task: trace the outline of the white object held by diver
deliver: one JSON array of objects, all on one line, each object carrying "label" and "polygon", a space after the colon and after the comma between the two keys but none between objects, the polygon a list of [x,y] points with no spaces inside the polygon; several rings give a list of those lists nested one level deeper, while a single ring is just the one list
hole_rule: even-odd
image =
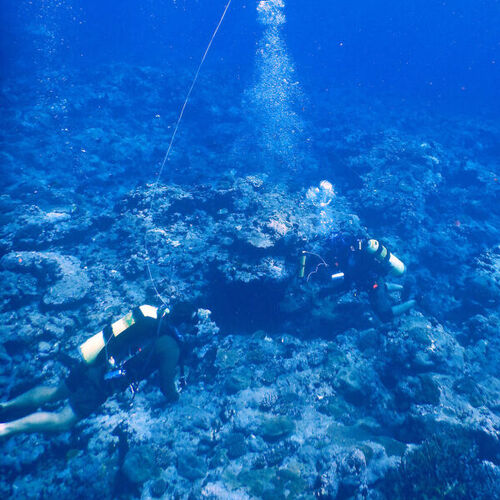
[{"label": "white object held by diver", "polygon": [[337,272],[339,273],[332,274],[331,277],[332,282],[336,284],[341,284],[344,280],[344,273],[342,272]]}]

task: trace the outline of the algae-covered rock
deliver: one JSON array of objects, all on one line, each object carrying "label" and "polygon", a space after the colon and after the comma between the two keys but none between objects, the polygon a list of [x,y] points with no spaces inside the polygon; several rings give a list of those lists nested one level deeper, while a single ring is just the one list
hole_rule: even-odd
[{"label": "algae-covered rock", "polygon": [[225,466],[229,461],[227,450],[220,448],[216,448],[210,461],[209,460],[209,465],[211,469],[217,468],[218,467]]},{"label": "algae-covered rock", "polygon": [[346,424],[354,420],[356,414],[355,407],[346,402],[340,395],[336,395],[334,396],[327,396],[319,402],[317,408],[320,413],[332,417],[337,421]]},{"label": "algae-covered rock", "polygon": [[271,467],[260,469],[244,470],[239,473],[236,479],[238,485],[245,488],[252,496],[268,500],[278,500],[309,499],[313,500],[315,496],[307,494],[308,484],[301,476],[299,471],[292,467],[279,468]]},{"label": "algae-covered rock", "polygon": [[406,319],[408,326],[407,332],[409,339],[405,341],[412,346],[412,354],[410,357],[410,363],[415,370],[422,371],[433,369],[441,371],[449,370],[453,371],[458,370],[462,370],[464,365],[464,350],[448,332],[444,328],[442,325],[433,325],[423,317],[417,316],[416,318]]},{"label": "algae-covered rock", "polygon": [[365,425],[352,425],[346,426],[335,423],[329,426],[327,430],[327,435],[332,442],[339,446],[346,447],[356,446],[360,447],[362,443],[378,443],[385,449],[388,456],[395,455],[400,456],[407,449],[405,444],[391,437],[382,435],[379,429],[372,429]]},{"label": "algae-covered rock", "polygon": [[43,303],[48,306],[68,306],[85,298],[92,286],[85,270],[81,268],[80,262],[75,256],[67,256],[52,252],[13,252],[4,256],[0,262],[1,266],[8,270],[20,273],[27,273],[32,275],[42,284],[46,285],[46,291],[43,297]]},{"label": "algae-covered rock", "polygon": [[225,348],[218,348],[216,358],[215,365],[218,369],[222,370],[234,368],[239,363],[242,358],[242,353],[237,350]]},{"label": "algae-covered rock", "polygon": [[366,384],[366,381],[362,374],[360,369],[354,366],[348,366],[341,369],[338,374],[337,383],[339,387],[339,390],[347,401],[355,405],[362,405],[366,403],[366,398],[369,393],[369,389]]},{"label": "algae-covered rock", "polygon": [[140,485],[157,475],[159,471],[159,469],[156,464],[154,452],[149,446],[144,445],[131,448],[125,456],[122,467],[122,471],[126,478],[132,483],[136,485]]},{"label": "algae-covered rock", "polygon": [[364,481],[365,481],[366,461],[365,455],[361,449],[357,448],[349,451],[343,458],[340,464],[339,470],[340,476],[339,492],[338,495],[341,498],[347,498],[354,497]]},{"label": "algae-covered rock", "polygon": [[438,385],[430,375],[426,374],[423,374],[416,377],[409,377],[405,378],[399,382],[394,392],[396,405],[401,410],[406,410],[413,404],[426,404],[435,405],[439,403],[440,397],[440,391]]},{"label": "algae-covered rock", "polygon": [[435,405],[439,403],[440,399],[440,391],[439,386],[435,380],[431,376],[427,374],[423,374],[418,377],[419,381],[419,384],[416,395],[416,402],[419,404],[428,404]]},{"label": "algae-covered rock", "polygon": [[279,375],[279,371],[276,367],[272,366],[271,367],[267,367],[264,371],[261,376],[261,381],[263,385],[268,386],[272,385],[276,380]]},{"label": "algae-covered rock", "polygon": [[463,395],[468,398],[470,404],[476,408],[482,406],[486,403],[487,399],[485,395],[484,391],[479,385],[472,377],[465,376],[457,380],[453,384],[453,389],[458,393]]},{"label": "algae-covered rock", "polygon": [[177,466],[178,473],[182,476],[192,481],[203,478],[207,473],[207,466],[203,458],[192,453],[187,453],[179,456]]},{"label": "algae-covered rock", "polygon": [[238,432],[234,432],[229,435],[225,440],[224,445],[227,450],[227,454],[230,459],[238,458],[245,454],[247,450],[247,446],[245,441],[245,437],[242,433]]},{"label": "algae-covered rock", "polygon": [[167,482],[162,478],[158,478],[151,483],[150,488],[151,495],[155,498],[160,498],[165,492],[168,486]]},{"label": "algae-covered rock", "polygon": [[234,372],[228,376],[224,384],[224,386],[228,394],[235,394],[240,391],[249,387],[251,382],[251,378],[249,374],[246,369],[242,369]]},{"label": "algae-covered rock", "polygon": [[250,494],[258,498],[262,498],[266,491],[272,491],[272,481],[275,477],[277,471],[273,468],[265,468],[263,469],[242,470],[237,477],[237,483],[241,486],[248,490]]},{"label": "algae-covered rock", "polygon": [[308,497],[304,495],[308,487],[307,483],[301,476],[299,472],[290,467],[286,467],[278,470],[274,482],[275,489],[274,487],[275,497],[270,496],[269,498],[285,498],[289,500],[301,498],[308,498],[313,499],[314,497],[312,494]]},{"label": "algae-covered rock", "polygon": [[285,438],[292,434],[296,426],[289,416],[274,416],[272,417],[266,417],[263,421],[259,429],[260,435],[268,442],[274,442]]}]

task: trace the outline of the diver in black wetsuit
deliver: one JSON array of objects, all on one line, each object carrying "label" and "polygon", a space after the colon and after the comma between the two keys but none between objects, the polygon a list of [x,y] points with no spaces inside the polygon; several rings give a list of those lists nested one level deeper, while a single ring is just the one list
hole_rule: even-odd
[{"label": "diver in black wetsuit", "polygon": [[[396,277],[402,276],[405,271],[405,265],[377,240],[360,237],[345,233],[335,233],[330,240],[329,264],[323,262],[329,271],[329,281],[346,290],[354,287],[368,292],[370,303],[375,313],[381,321],[387,322],[413,308],[416,300],[409,300],[397,305],[390,293],[394,291],[401,291],[404,286],[386,281],[386,277],[390,275]],[[303,253],[300,275],[304,278],[305,258],[307,252]]]}]

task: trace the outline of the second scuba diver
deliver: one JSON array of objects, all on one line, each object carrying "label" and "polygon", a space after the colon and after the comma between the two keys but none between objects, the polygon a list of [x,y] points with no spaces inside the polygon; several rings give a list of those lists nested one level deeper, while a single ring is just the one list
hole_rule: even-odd
[{"label": "second scuba diver", "polygon": [[376,240],[344,233],[336,233],[330,239],[330,245],[327,262],[315,254],[311,254],[321,260],[317,269],[306,276],[307,258],[309,252],[304,251],[301,258],[299,274],[300,278],[307,278],[316,272],[320,266],[324,266],[328,271],[328,280],[332,285],[345,290],[354,287],[367,291],[372,309],[381,321],[387,322],[413,308],[417,302],[413,299],[399,303],[391,296],[391,292],[404,290],[402,285],[386,281],[387,277],[391,276],[395,278],[401,277],[405,271],[404,263],[390,252],[383,244]]}]

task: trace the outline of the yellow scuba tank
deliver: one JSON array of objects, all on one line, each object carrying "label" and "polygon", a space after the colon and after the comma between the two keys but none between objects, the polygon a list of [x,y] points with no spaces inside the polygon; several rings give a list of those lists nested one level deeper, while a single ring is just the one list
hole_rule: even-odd
[{"label": "yellow scuba tank", "polygon": [[303,250],[300,260],[299,269],[299,278],[304,278],[305,273],[306,259],[306,254]]},{"label": "yellow scuba tank", "polygon": [[[132,310],[123,317],[110,325],[110,326],[91,337],[79,346],[79,350],[83,360],[85,363],[90,364],[94,362],[99,354],[112,337],[117,337],[138,322],[137,321]],[[143,305],[139,307],[139,309],[143,316],[155,319],[158,319],[158,308],[150,305]],[[169,309],[165,309],[164,315],[170,313]],[[107,336],[107,340],[105,337],[105,330],[109,330]]]},{"label": "yellow scuba tank", "polygon": [[370,239],[367,243],[365,249],[367,253],[371,255],[379,262],[383,264],[387,265],[390,274],[394,276],[398,277],[404,274],[405,270],[405,266],[403,262],[389,251],[385,246],[381,244],[375,239]]}]

